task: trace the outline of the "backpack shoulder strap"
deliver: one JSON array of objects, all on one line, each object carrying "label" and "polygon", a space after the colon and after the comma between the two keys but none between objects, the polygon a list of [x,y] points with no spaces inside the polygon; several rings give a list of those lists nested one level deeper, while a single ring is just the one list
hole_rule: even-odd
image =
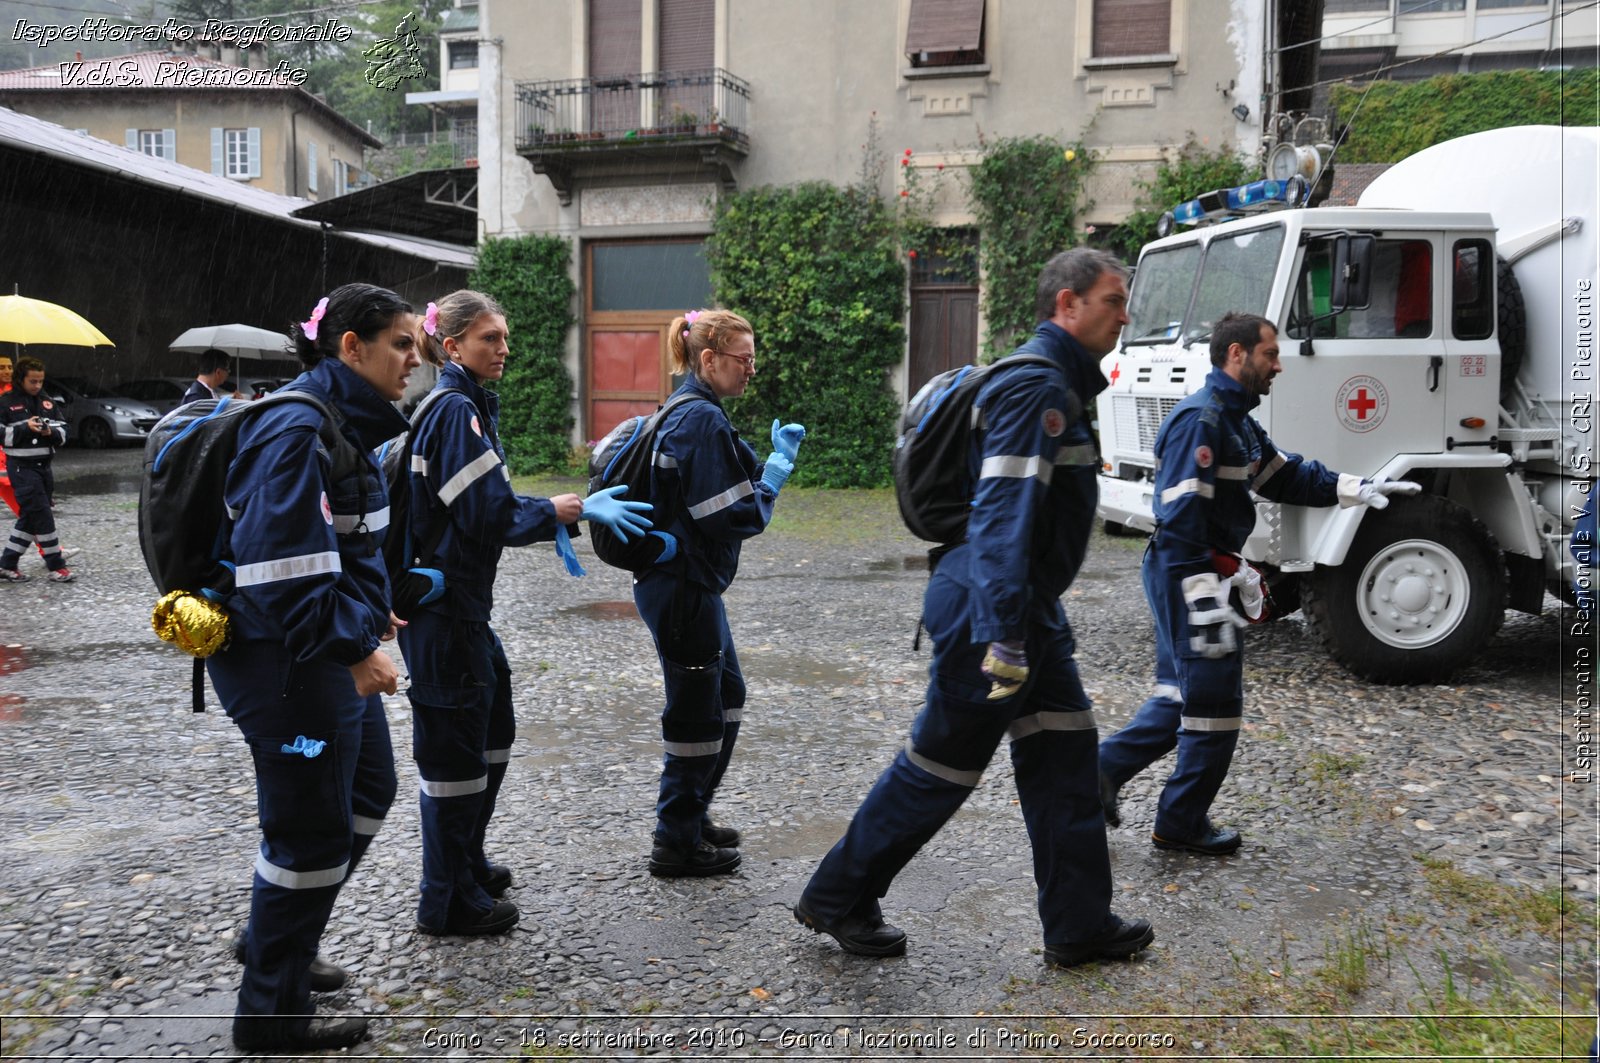
[{"label": "backpack shoulder strap", "polygon": [[[434,388],[419,403],[412,413],[407,443],[408,450],[425,421],[446,395],[453,393],[470,399],[467,393],[457,388]],[[448,522],[447,518],[433,520],[427,538],[414,558],[423,568],[431,565],[433,556],[439,545]],[[411,522],[409,512],[406,517],[405,533],[409,540]],[[409,500],[415,502],[414,493]],[[408,557],[408,562],[414,559]]]}]

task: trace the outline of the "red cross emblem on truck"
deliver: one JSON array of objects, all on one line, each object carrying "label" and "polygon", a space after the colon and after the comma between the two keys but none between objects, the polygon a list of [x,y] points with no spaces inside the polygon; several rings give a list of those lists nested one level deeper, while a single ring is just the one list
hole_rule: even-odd
[{"label": "red cross emblem on truck", "polygon": [[1378,427],[1384,420],[1389,408],[1389,398],[1386,387],[1375,377],[1368,375],[1358,375],[1345,381],[1338,390],[1335,400],[1335,412],[1345,429],[1359,433],[1365,433]]}]

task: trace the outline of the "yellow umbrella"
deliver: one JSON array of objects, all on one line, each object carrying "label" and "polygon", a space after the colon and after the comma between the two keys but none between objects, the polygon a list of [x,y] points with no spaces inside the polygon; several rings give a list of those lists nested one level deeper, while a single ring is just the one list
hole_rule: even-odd
[{"label": "yellow umbrella", "polygon": [[27,344],[51,343],[82,346],[115,345],[112,341],[92,324],[74,311],[50,302],[14,295],[0,297],[0,341]]}]

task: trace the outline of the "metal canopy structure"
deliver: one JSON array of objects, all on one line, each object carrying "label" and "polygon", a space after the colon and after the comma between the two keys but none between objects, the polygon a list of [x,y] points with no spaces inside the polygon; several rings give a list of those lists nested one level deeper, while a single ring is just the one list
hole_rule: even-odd
[{"label": "metal canopy structure", "polygon": [[293,217],[329,224],[339,229],[391,234],[472,248],[477,242],[478,169],[472,166],[416,172],[292,210]]}]

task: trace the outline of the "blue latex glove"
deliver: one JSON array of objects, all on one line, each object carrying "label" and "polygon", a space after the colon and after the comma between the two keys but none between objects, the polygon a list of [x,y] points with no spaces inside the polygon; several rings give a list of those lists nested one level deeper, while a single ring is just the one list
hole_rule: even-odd
[{"label": "blue latex glove", "polygon": [[771,440],[773,449],[780,453],[792,463],[796,459],[799,445],[807,433],[804,426],[796,423],[780,426],[779,419],[774,419],[771,431]]},{"label": "blue latex glove", "polygon": [[625,484],[599,490],[583,500],[581,518],[605,525],[624,542],[630,541],[629,532],[638,535],[652,527],[651,521],[643,516],[643,512],[653,509],[651,503],[636,501],[625,501],[620,498],[628,489]]},{"label": "blue latex glove", "polygon": [[570,536],[566,525],[558,525],[554,542],[557,553],[569,575],[580,578],[586,576],[586,571],[582,566],[571,543]]},{"label": "blue latex glove", "polygon": [[663,543],[663,550],[656,560],[656,565],[671,561],[677,554],[678,545],[675,536],[668,532],[657,530],[651,530],[648,535],[661,539]]},{"label": "blue latex glove", "polygon": [[775,495],[779,492],[793,471],[794,467],[793,462],[779,452],[775,451],[767,456],[761,482],[770,488]]}]

